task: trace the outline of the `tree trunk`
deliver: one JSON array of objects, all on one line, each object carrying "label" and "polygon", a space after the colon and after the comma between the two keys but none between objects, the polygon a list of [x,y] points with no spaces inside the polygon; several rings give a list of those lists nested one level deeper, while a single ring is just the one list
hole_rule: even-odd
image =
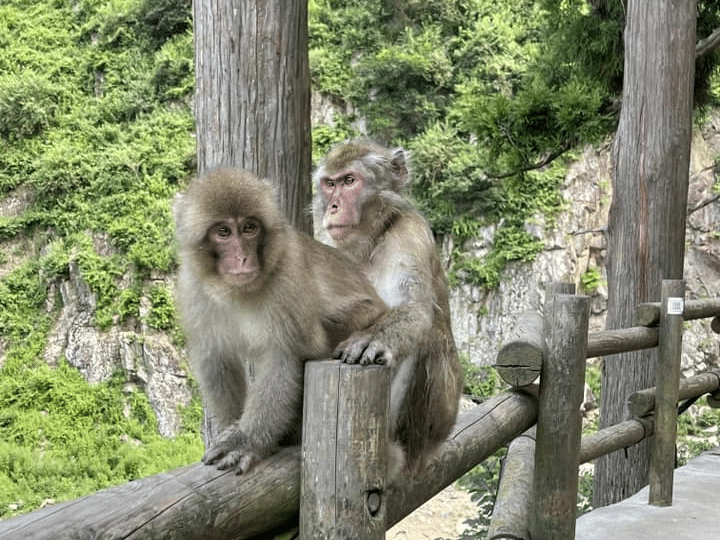
[{"label": "tree trunk", "polygon": [[[312,233],[311,215],[306,210],[310,202],[311,143],[310,108],[310,83],[308,58],[307,0],[217,0],[213,2],[193,0],[193,15],[195,51],[195,109],[198,168],[200,173],[220,165],[241,167],[273,181],[277,187],[281,208],[294,226]],[[215,438],[215,423],[206,408],[203,430],[206,446]]]},{"label": "tree trunk", "polygon": [[[695,48],[696,1],[692,0],[630,0],[627,5],[623,102],[614,148],[615,173],[608,227],[608,277],[609,293],[607,329],[630,327],[637,303],[660,300],[661,279],[681,279],[683,274],[685,224],[692,125],[692,107]],[[653,350],[606,357],[603,370],[601,416],[601,428],[626,420],[626,399],[633,391],[654,386],[657,352]],[[649,446],[646,441],[624,452],[615,452],[597,461],[593,505],[597,507],[612,503],[632,495],[648,482]]]},{"label": "tree trunk", "polygon": [[306,231],[311,232],[311,218],[306,209],[310,201],[311,143],[310,120],[310,86],[308,57],[307,0],[217,0],[213,2],[194,0],[193,8],[195,51],[196,91],[195,95],[198,167],[200,172],[219,165],[239,166],[271,180],[278,186],[281,206],[293,224]]}]

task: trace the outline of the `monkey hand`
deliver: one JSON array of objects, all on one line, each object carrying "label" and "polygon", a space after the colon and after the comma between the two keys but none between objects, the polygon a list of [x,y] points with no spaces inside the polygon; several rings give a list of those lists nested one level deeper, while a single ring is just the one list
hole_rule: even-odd
[{"label": "monkey hand", "polygon": [[392,353],[382,340],[376,338],[373,334],[360,332],[352,335],[347,339],[339,344],[333,352],[333,358],[340,359],[343,363],[367,365],[373,364],[388,365],[392,364],[393,358]]},{"label": "monkey hand", "polygon": [[255,464],[265,457],[265,454],[251,444],[245,434],[241,431],[231,426],[220,434],[217,441],[206,452],[202,459],[203,462],[208,465],[214,465],[221,470],[233,468],[237,468],[237,474],[241,474],[245,473]]}]

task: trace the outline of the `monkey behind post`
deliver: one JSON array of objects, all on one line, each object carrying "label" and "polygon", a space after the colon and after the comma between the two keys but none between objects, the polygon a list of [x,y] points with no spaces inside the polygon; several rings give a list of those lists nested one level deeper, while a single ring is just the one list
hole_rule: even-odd
[{"label": "monkey behind post", "polygon": [[346,256],[290,226],[279,211],[273,186],[242,169],[219,168],[193,180],[185,193],[177,197],[174,206],[179,254],[178,299],[192,368],[205,401],[220,426],[220,435],[204,455],[203,461],[222,469],[234,467],[242,474],[283,445],[299,444],[302,406],[304,360],[328,357],[336,345],[353,333],[367,328],[388,310],[366,278]]},{"label": "monkey behind post", "polygon": [[391,310],[371,328],[354,334],[336,349],[335,356],[349,363],[387,362],[392,368],[391,399],[391,437],[406,453],[406,472],[418,474],[426,460],[449,433],[455,421],[462,384],[462,375],[451,327],[447,283],[431,230],[423,217],[405,197],[403,191],[410,177],[403,149],[389,149],[364,141],[350,141],[336,146],[321,162],[313,176],[316,186],[314,205],[316,223],[320,223],[325,237],[357,263]]}]

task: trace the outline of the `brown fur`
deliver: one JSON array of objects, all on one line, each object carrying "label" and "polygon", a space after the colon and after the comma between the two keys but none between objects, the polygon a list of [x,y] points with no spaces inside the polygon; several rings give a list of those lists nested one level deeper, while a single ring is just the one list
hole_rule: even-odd
[{"label": "brown fur", "polygon": [[379,294],[391,308],[389,313],[368,331],[353,335],[336,349],[337,356],[348,362],[377,362],[390,364],[394,372],[391,398],[393,437],[405,449],[408,472],[418,472],[427,458],[447,436],[455,421],[462,384],[462,374],[451,328],[447,284],[431,231],[425,220],[405,198],[402,191],[409,178],[404,151],[387,149],[364,141],[349,141],[333,149],[320,164],[313,177],[318,187],[314,202],[316,223],[325,223],[329,207],[347,205],[348,201],[333,192],[332,201],[321,188],[328,179],[353,176],[364,182],[363,194],[351,203],[358,206],[349,213],[361,215],[359,223],[349,223],[352,233],[330,242],[352,258],[362,269]]},{"label": "brown fur", "polygon": [[[292,228],[280,214],[272,186],[246,171],[234,169],[217,169],[193,180],[185,194],[178,196],[175,207],[180,265],[178,283],[178,299],[187,339],[191,367],[199,383],[202,395],[222,430],[218,439],[203,458],[206,463],[216,463],[221,469],[236,466],[242,472],[275,451],[280,444],[297,444],[302,406],[303,364],[306,359],[328,357],[335,346],[352,333],[367,328],[388,309],[366,279],[346,256]],[[207,236],[210,228],[221,220],[254,217],[262,223],[262,235],[257,255],[262,270],[252,286],[232,288],[217,273],[217,257]]]}]

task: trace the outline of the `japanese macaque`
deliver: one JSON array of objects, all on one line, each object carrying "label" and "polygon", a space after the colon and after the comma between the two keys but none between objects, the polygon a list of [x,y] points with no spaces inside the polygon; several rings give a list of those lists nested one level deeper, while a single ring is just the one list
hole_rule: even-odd
[{"label": "japanese macaque", "polygon": [[333,356],[349,363],[387,363],[392,367],[391,400],[391,437],[405,452],[405,474],[418,474],[426,460],[449,433],[455,421],[462,387],[462,373],[451,328],[447,284],[433,237],[426,220],[402,194],[410,176],[403,149],[390,150],[365,141],[349,141],[336,147],[322,160],[313,176],[317,188],[314,203],[315,221],[321,224],[322,235],[356,262],[390,308],[389,314],[368,330],[355,333],[336,348]]},{"label": "japanese macaque", "polygon": [[364,275],[346,256],[290,226],[279,211],[273,186],[240,169],[217,169],[194,179],[185,193],[177,196],[174,206],[179,254],[178,300],[187,339],[191,367],[199,383],[201,394],[221,429],[217,440],[207,449],[202,461],[222,469],[236,467],[241,474],[282,447],[300,443],[304,360],[329,357],[335,346],[354,332],[364,330],[388,310]]}]

